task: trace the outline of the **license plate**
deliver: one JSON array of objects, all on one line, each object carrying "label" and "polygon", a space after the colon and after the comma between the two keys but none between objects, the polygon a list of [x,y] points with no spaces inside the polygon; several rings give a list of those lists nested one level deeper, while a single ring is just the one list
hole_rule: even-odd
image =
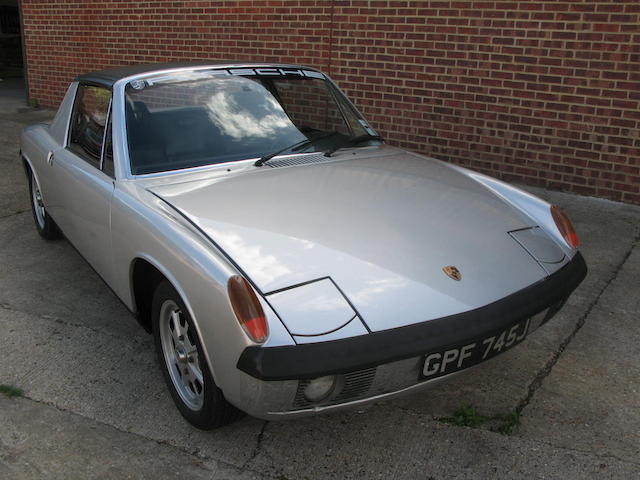
[{"label": "license plate", "polygon": [[422,372],[422,379],[431,379],[450,374],[478,364],[508,350],[525,339],[529,329],[531,319],[527,319],[489,336],[444,350],[430,353],[426,356]]}]

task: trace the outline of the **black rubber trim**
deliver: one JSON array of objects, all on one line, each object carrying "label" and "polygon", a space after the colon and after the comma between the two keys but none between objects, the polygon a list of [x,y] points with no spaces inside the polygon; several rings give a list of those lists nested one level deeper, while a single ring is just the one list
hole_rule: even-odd
[{"label": "black rubber trim", "polygon": [[205,68],[209,67],[212,69],[223,67],[230,69],[247,68],[269,68],[300,69],[319,72],[316,68],[298,65],[274,63],[246,62],[231,62],[217,61],[207,62],[200,61],[198,62],[155,63],[144,64],[137,64],[107,69],[88,73],[77,76],[73,81],[80,82],[86,82],[107,87],[111,87],[119,80],[123,78],[151,73],[159,73],[164,70],[170,69],[187,68]]},{"label": "black rubber trim", "polygon": [[477,309],[420,323],[349,338],[317,343],[287,346],[269,347],[252,346],[245,349],[238,360],[237,368],[246,373],[261,380],[280,380],[305,379],[363,369],[398,360],[423,355],[431,351],[480,337],[486,333],[495,331],[530,317],[565,300],[585,278],[588,267],[579,251],[563,268],[541,281],[495,302]]}]

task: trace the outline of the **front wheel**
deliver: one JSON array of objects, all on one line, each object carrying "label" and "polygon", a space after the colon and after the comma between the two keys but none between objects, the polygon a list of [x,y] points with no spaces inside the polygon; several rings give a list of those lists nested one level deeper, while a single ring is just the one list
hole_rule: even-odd
[{"label": "front wheel", "polygon": [[61,237],[60,231],[53,220],[46,211],[39,184],[32,170],[28,168],[28,178],[31,201],[32,212],[37,230],[40,236],[48,240],[54,240]]},{"label": "front wheel", "polygon": [[238,417],[239,411],[225,400],[221,390],[217,387],[209,370],[198,335],[188,311],[179,295],[170,283],[165,280],[160,283],[154,294],[152,308],[154,341],[163,374],[177,408],[186,420],[199,429],[208,430],[224,425]]}]

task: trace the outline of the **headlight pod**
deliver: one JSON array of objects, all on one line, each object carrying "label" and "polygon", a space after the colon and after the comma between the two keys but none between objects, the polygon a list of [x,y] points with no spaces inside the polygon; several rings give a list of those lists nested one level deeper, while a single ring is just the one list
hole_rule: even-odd
[{"label": "headlight pod", "polygon": [[265,315],[261,305],[253,289],[244,277],[239,275],[235,275],[229,278],[227,287],[230,301],[236,317],[238,321],[251,340],[258,343],[264,343],[268,335],[268,330]]},{"label": "headlight pod", "polygon": [[556,205],[552,205],[550,209],[553,219],[562,236],[569,246],[577,249],[580,243],[577,233],[576,233],[572,224],[568,217],[560,207]]},{"label": "headlight pod", "polygon": [[[529,193],[500,181],[494,178],[456,166],[450,165],[454,169],[478,182],[519,209],[522,213],[529,217],[538,225],[553,235],[554,239],[563,243],[564,250],[577,248],[579,241],[571,223],[561,209]],[[567,250],[565,253],[570,254]]]}]

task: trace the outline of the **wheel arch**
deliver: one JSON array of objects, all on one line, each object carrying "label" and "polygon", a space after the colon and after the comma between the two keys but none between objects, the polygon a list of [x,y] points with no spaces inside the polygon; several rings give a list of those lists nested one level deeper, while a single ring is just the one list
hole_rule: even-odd
[{"label": "wheel arch", "polygon": [[[216,371],[213,364],[197,318],[190,302],[189,298],[178,279],[160,262],[147,254],[138,254],[131,260],[129,274],[131,295],[133,311],[138,321],[147,332],[152,333],[152,323],[151,306],[155,289],[160,282],[164,280],[168,281],[177,292],[188,311],[201,342],[204,355],[212,375],[217,383]],[[145,279],[152,276],[152,281],[147,283]]]},{"label": "wheel arch", "polygon": [[25,175],[27,176],[27,179],[30,183],[30,174],[33,173],[33,175],[37,175],[31,161],[23,151],[21,150],[19,154],[21,158],[23,167],[25,171]]},{"label": "wheel arch", "polygon": [[164,280],[168,281],[180,296],[194,322],[196,329],[200,336],[200,331],[197,320],[191,305],[189,299],[177,278],[165,267],[158,261],[154,258],[144,254],[138,254],[131,260],[129,273],[131,294],[133,309],[138,321],[147,332],[152,332],[151,304],[155,290],[160,282]]},{"label": "wheel arch", "polygon": [[[21,158],[26,177],[28,183],[28,187],[30,187],[32,181],[31,176],[34,176],[39,186],[43,185],[42,184],[39,175],[37,171],[34,167],[32,160],[21,150],[19,154]],[[45,198],[45,193],[41,190],[41,195]]]},{"label": "wheel arch", "polygon": [[138,320],[144,329],[148,332],[152,332],[151,313],[151,304],[155,290],[160,282],[164,280],[168,281],[176,290],[189,311],[190,315],[196,324],[196,329],[199,330],[197,326],[197,321],[187,295],[179,282],[172,273],[154,258],[143,254],[139,254],[134,257],[130,264],[130,272],[129,272],[131,295],[134,312]]},{"label": "wheel arch", "polygon": [[141,257],[137,257],[132,260],[130,267],[130,277],[131,293],[136,319],[148,334],[152,332],[152,328],[151,307],[153,295],[159,283],[167,278],[165,274],[147,259]]}]

